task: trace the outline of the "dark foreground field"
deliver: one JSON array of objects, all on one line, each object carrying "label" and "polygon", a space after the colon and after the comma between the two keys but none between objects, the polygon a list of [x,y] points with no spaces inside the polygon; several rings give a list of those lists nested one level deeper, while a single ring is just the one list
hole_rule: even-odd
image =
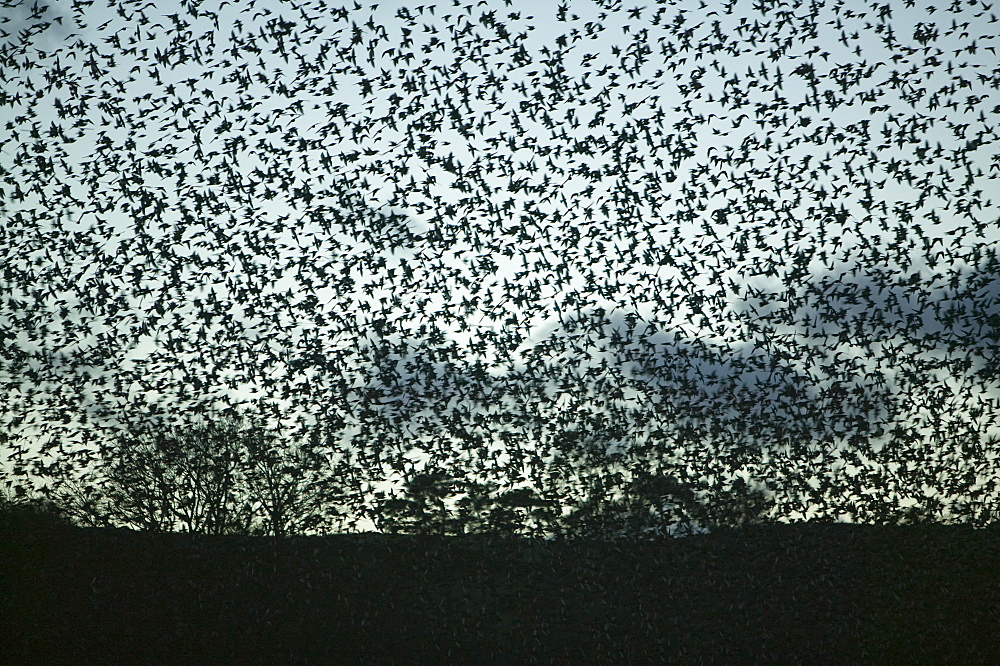
[{"label": "dark foreground field", "polygon": [[232,663],[642,663],[996,663],[1000,656],[1000,530],[941,526],[875,527],[822,524],[777,525],[647,544],[561,543],[508,539],[351,535],[273,540],[31,525],[30,521],[3,519],[0,529],[0,660],[15,664]]}]

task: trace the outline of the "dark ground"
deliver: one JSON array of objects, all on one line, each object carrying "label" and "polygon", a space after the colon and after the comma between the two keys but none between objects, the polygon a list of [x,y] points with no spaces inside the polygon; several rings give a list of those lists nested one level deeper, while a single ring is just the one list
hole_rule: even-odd
[{"label": "dark ground", "polygon": [[1000,663],[1000,530],[934,525],[882,527],[823,524],[771,525],[654,543],[546,542],[507,538],[346,535],[284,539],[157,534],[8,519],[0,520],[0,661],[13,664],[168,663],[298,664],[377,663],[648,663],[973,664]]}]

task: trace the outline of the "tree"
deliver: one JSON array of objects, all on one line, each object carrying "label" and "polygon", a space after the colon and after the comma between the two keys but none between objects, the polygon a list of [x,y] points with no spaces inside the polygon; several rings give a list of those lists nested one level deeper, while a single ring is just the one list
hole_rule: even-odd
[{"label": "tree", "polygon": [[345,480],[336,478],[330,461],[306,460],[307,455],[318,456],[317,451],[301,451],[280,441],[275,432],[238,419],[222,418],[192,427],[169,428],[162,432],[138,432],[120,438],[102,451],[102,459],[85,492],[80,492],[81,484],[63,484],[61,495],[62,503],[75,509],[78,519],[89,524],[130,526],[153,531],[181,531],[215,534],[269,534],[278,536],[341,526],[336,509],[345,496]]},{"label": "tree", "polygon": [[68,527],[73,524],[64,507],[43,496],[29,496],[23,492],[12,492],[8,488],[0,486],[0,528],[7,529],[12,528],[17,529],[26,527],[31,529]]}]

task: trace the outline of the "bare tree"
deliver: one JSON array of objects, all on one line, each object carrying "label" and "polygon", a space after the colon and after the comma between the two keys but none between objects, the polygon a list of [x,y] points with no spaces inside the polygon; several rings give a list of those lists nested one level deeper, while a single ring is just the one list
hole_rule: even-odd
[{"label": "bare tree", "polygon": [[328,460],[311,449],[308,453],[282,442],[275,431],[235,418],[228,417],[185,428],[168,428],[161,432],[139,432],[121,436],[102,449],[95,482],[86,485],[58,479],[63,503],[71,508],[82,523],[125,526],[154,531],[182,531],[217,534],[233,533],[282,535],[331,527],[339,514],[336,507],[338,485]]}]

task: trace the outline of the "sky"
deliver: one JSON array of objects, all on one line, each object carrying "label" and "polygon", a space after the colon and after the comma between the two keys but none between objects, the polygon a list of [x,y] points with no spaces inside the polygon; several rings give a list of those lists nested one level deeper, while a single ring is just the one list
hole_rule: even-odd
[{"label": "sky", "polygon": [[[40,301],[54,313],[44,326],[8,301],[6,351],[20,359],[5,383],[18,425],[44,441],[87,441],[87,419],[110,423],[158,405],[270,397],[288,422],[338,414],[346,443],[363,435],[357,405],[367,403],[394,432],[381,432],[417,470],[435,458],[462,460],[448,431],[448,414],[550,413],[593,425],[621,451],[662,437],[651,415],[727,431],[749,422],[762,439],[804,423],[842,440],[844,432],[891,440],[853,423],[910,422],[926,434],[943,413],[987,443],[996,432],[997,383],[984,369],[996,358],[987,323],[999,312],[997,283],[975,260],[1000,239],[995,191],[997,92],[994,9],[983,4],[870,3],[676,3],[544,5],[513,2],[354,5],[203,3],[191,8],[122,2],[121,13],[100,3],[51,4],[38,20],[27,3],[14,4],[1,40],[13,55],[0,68],[7,91],[0,119],[17,132],[1,146],[5,262],[31,267],[7,279],[16,303],[30,302],[32,285],[52,284]],[[817,463],[782,447],[727,473],[765,484],[776,457],[855,478],[895,478],[902,503],[917,502],[959,482],[916,481],[928,458],[956,453],[932,446],[921,463],[858,459],[816,449]],[[789,511],[792,519],[827,513],[853,520],[832,490],[822,504]],[[993,451],[975,462],[975,492],[985,493],[997,461]],[[894,358],[937,364],[932,383]],[[706,460],[674,449],[675,463],[703,473]],[[522,437],[552,437],[542,426],[522,425]],[[873,480],[860,495],[892,492]],[[617,418],[631,424],[623,434],[606,423]],[[41,19],[49,28],[18,42]],[[568,321],[602,320],[592,329]],[[111,314],[101,292],[119,305]]]}]

